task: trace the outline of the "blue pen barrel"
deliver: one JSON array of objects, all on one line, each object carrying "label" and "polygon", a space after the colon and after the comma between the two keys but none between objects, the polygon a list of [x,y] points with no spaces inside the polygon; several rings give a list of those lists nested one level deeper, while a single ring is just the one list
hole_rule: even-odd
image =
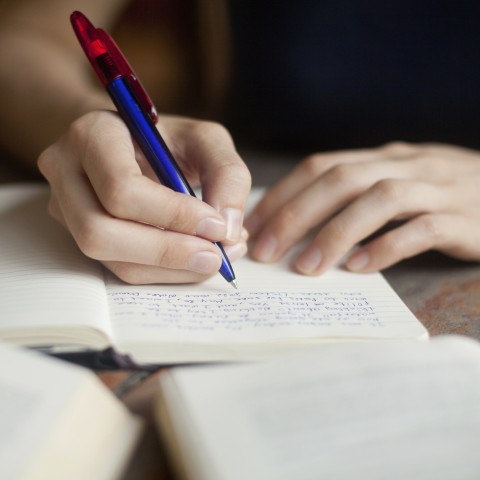
[{"label": "blue pen barrel", "polygon": [[122,118],[127,124],[135,140],[146,157],[155,173],[163,185],[168,187],[175,191],[195,196],[193,191],[184,176],[165,142],[150,118],[140,107],[126,79],[122,77],[118,77],[108,85],[107,90]]}]

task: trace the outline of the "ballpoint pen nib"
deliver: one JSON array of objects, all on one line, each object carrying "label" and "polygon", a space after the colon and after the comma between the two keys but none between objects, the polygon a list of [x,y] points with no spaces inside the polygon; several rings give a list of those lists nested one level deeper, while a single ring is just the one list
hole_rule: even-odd
[{"label": "ballpoint pen nib", "polygon": [[238,289],[238,286],[236,280],[233,280],[229,283],[236,289]]}]

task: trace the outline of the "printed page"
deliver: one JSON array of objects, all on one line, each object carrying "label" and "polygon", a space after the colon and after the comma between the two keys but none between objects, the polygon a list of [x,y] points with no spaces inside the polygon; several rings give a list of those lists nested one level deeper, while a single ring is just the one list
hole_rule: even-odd
[{"label": "printed page", "polygon": [[11,184],[0,187],[0,288],[2,292],[0,304],[0,338],[26,345],[40,346],[53,344],[91,346],[102,349],[108,345],[109,327],[108,312],[103,275],[100,265],[84,256],[64,228],[47,215],[48,189],[44,184]]},{"label": "printed page", "polygon": [[480,343],[461,337],[445,337],[426,342],[405,341],[332,344],[261,365],[178,368],[160,378],[163,402],[157,405],[157,410],[166,409],[175,427],[176,439],[183,448],[183,458],[190,459],[189,466],[196,479],[238,480],[247,478],[313,480],[323,479],[370,479],[474,480],[480,478],[480,459],[478,455],[478,440],[480,433]]},{"label": "printed page", "polygon": [[111,319],[116,345],[122,351],[133,352],[139,361],[156,362],[160,360],[185,361],[232,358],[239,349],[244,350],[240,355],[243,359],[247,350],[252,358],[268,346],[279,350],[312,342],[336,339],[364,339],[419,338],[428,336],[426,331],[380,274],[356,274],[336,268],[319,277],[309,277],[294,273],[290,267],[292,252],[290,256],[275,264],[263,264],[244,258],[233,264],[239,287],[236,291],[219,275],[200,285],[128,286],[112,276],[107,276],[106,283]]}]

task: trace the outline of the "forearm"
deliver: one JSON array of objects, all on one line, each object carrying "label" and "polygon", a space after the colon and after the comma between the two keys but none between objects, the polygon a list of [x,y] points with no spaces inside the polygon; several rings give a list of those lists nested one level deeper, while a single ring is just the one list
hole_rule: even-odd
[{"label": "forearm", "polygon": [[20,37],[0,38],[0,51],[1,63],[5,65],[16,65],[16,68],[6,68],[0,75],[0,89],[2,93],[2,108],[0,112],[0,141],[5,150],[15,154],[15,156],[33,165],[39,153],[62,133],[72,120],[94,108],[109,105],[108,100],[102,92],[83,78],[85,74],[69,61],[65,52],[48,50],[48,46],[36,41],[35,35],[23,35]]},{"label": "forearm", "polygon": [[[90,75],[90,70],[68,24],[68,15],[67,11],[54,20],[47,10],[44,20],[30,20],[35,12],[30,17],[22,12],[15,12],[2,20],[0,36],[0,100],[2,107],[0,111],[0,145],[2,149],[32,168],[36,168],[36,160],[40,152],[60,136],[74,119],[93,109],[102,108],[111,108],[111,102]],[[21,13],[27,19],[22,22],[17,21]],[[54,6],[56,2],[52,1],[50,6]]]}]

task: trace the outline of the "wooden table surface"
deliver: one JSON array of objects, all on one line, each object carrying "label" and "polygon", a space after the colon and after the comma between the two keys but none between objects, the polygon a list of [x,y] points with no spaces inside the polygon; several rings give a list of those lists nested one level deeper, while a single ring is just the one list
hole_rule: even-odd
[{"label": "wooden table surface", "polygon": [[[453,333],[466,335],[480,340],[480,265],[476,263],[469,263],[454,260],[433,251],[401,263],[385,271],[384,275],[402,299],[429,331],[430,335]],[[122,480],[165,480],[173,478],[169,473],[164,453],[155,429],[152,414],[152,404],[160,371],[143,377],[139,372],[127,371],[99,372],[99,377],[131,410],[145,418],[147,426],[142,440]],[[261,162],[257,155],[248,154],[244,156],[252,170],[254,182],[260,185],[270,184],[284,173],[290,169],[296,159],[284,158],[274,155],[267,156],[262,155]],[[9,167],[4,163],[0,163],[0,181],[20,181],[25,179],[24,172]]]}]

